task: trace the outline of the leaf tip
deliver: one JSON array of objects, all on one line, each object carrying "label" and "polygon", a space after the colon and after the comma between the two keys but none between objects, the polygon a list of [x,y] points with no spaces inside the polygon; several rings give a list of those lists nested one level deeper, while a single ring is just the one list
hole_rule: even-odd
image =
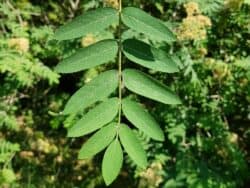
[{"label": "leaf tip", "polygon": [[62,112],[61,111],[62,115],[69,115],[69,113],[67,109],[65,108]]},{"label": "leaf tip", "polygon": [[162,142],[166,139],[165,138],[163,131],[157,138],[154,139],[161,142]]},{"label": "leaf tip", "polygon": [[57,73],[67,73],[67,71],[65,71],[64,64],[62,62],[58,64],[54,67],[54,71]]},{"label": "leaf tip", "polygon": [[176,73],[181,71],[180,70],[178,66],[177,65],[172,68],[172,73]]},{"label": "leaf tip", "polygon": [[59,64],[54,67],[54,71],[57,73],[64,73],[61,68],[61,65]]},{"label": "leaf tip", "polygon": [[181,105],[182,103],[181,99],[177,96],[175,104],[177,105]]},{"label": "leaf tip", "polygon": [[77,159],[80,160],[85,160],[91,158],[88,156],[86,156],[86,154],[81,152],[81,150],[78,154]]},{"label": "leaf tip", "polygon": [[105,185],[108,186],[110,186],[114,181],[115,180],[111,180],[107,178],[103,177]]},{"label": "leaf tip", "polygon": [[59,36],[61,35],[58,34],[58,30],[56,30],[53,35],[52,38],[52,40],[55,40],[60,41],[60,37]]},{"label": "leaf tip", "polygon": [[148,161],[146,160],[141,164],[140,163],[139,167],[144,170],[146,169],[148,165]]},{"label": "leaf tip", "polygon": [[66,136],[68,138],[77,137],[72,133],[71,129],[69,129]]}]

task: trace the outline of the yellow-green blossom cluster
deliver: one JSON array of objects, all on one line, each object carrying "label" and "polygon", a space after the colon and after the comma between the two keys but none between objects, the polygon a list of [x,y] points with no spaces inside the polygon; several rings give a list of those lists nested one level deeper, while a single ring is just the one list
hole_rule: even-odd
[{"label": "yellow-green blossom cluster", "polygon": [[153,162],[148,169],[140,173],[140,177],[144,179],[142,180],[145,180],[150,187],[157,187],[163,182],[163,178],[161,174],[160,175],[160,171],[162,171],[162,164],[158,162]]},{"label": "yellow-green blossom cluster", "polygon": [[118,9],[119,8],[119,4],[118,0],[104,0],[104,4],[107,6],[112,7]]},{"label": "yellow-green blossom cluster", "polygon": [[97,43],[96,38],[93,34],[89,34],[87,35],[86,36],[82,38],[81,43],[82,46],[85,47],[89,46],[90,45],[95,43],[96,41]]},{"label": "yellow-green blossom cluster", "polygon": [[30,44],[29,45],[29,40],[26,38],[12,38],[10,39],[9,39],[8,43],[9,47],[14,48],[20,52],[24,52],[22,53],[28,52]]},{"label": "yellow-green blossom cluster", "polygon": [[202,40],[206,39],[207,35],[207,28],[211,27],[212,24],[210,18],[201,14],[199,8],[198,4],[194,2],[190,2],[184,5],[187,15],[187,17],[183,19],[181,24],[177,30],[177,35],[179,40]]}]

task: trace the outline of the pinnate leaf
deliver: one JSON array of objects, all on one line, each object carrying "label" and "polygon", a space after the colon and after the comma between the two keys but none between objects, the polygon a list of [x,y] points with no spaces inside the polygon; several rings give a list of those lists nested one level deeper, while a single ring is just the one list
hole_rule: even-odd
[{"label": "pinnate leaf", "polygon": [[60,73],[72,73],[80,71],[87,69],[106,63],[115,59],[118,49],[118,45],[116,41],[114,40],[104,40],[99,42],[85,48],[83,48],[79,50],[73,55],[65,59],[60,63],[56,66],[55,70]]},{"label": "pinnate leaf", "polygon": [[111,143],[115,136],[117,131],[116,124],[117,123],[112,123],[102,128],[91,137],[87,141],[82,147],[79,152],[78,157],[80,159],[87,159],[92,157],[103,150],[104,149]]},{"label": "pinnate leaf", "polygon": [[153,47],[141,41],[134,39],[128,39],[123,42],[123,52],[127,58],[133,62],[145,67],[158,71],[169,73],[178,72],[178,67],[176,64],[169,55],[162,50]]},{"label": "pinnate leaf", "polygon": [[141,144],[140,141],[135,134],[127,125],[123,124],[121,124],[119,131],[119,137],[123,146],[125,150],[133,161],[140,167],[142,168],[146,168],[147,164],[147,158],[146,153]]},{"label": "pinnate leaf", "polygon": [[93,109],[91,110],[78,121],[73,127],[69,129],[68,133],[68,137],[77,137],[85,135],[90,133],[102,127],[113,120],[117,114],[118,112],[119,101],[118,98],[112,98],[105,101],[98,105]]},{"label": "pinnate leaf", "polygon": [[154,118],[140,105],[138,103],[127,98],[122,101],[122,109],[124,114],[129,121],[136,127],[142,131],[150,137],[154,139],[159,141],[163,141],[164,139],[164,134],[160,127]]},{"label": "pinnate leaf", "polygon": [[160,41],[165,41],[167,42],[175,40],[175,37],[168,27],[164,25],[162,21],[158,19],[153,17],[140,9],[132,7],[128,7],[122,10],[122,19],[123,23],[132,29],[138,31],[136,32],[142,33],[149,36],[151,38]]},{"label": "pinnate leaf", "polygon": [[165,104],[180,104],[181,102],[178,96],[177,96],[169,89],[164,85],[158,81],[142,72],[132,69],[125,69],[123,72],[123,77],[125,86],[131,91],[142,96],[146,97]]},{"label": "pinnate leaf", "polygon": [[105,182],[107,186],[111,184],[117,177],[122,167],[123,159],[123,152],[120,144],[118,140],[119,139],[117,139],[113,141],[106,150],[104,156],[102,163],[102,174]]},{"label": "pinnate leaf", "polygon": [[81,88],[74,94],[71,97],[67,103],[63,112],[63,114],[67,114],[74,113],[82,109],[84,109],[94,103],[98,101],[101,101],[108,97],[109,95],[115,91],[118,86],[118,74],[116,70],[111,70],[102,73],[85,85]]},{"label": "pinnate leaf", "polygon": [[117,24],[118,22],[118,11],[114,9],[110,8],[101,8],[94,10],[86,13],[74,19],[70,22],[61,27],[55,32],[55,36],[54,38],[58,40],[65,40],[77,38],[86,35],[86,34],[99,32],[104,29],[113,24]]}]

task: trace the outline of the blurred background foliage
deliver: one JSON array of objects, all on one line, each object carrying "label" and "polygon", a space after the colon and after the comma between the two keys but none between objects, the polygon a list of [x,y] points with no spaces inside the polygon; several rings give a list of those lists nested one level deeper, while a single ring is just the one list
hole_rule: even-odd
[{"label": "blurred background foliage", "polygon": [[[154,116],[161,124],[167,138],[164,143],[154,142],[140,132],[137,132],[147,152],[150,164],[147,170],[136,169],[130,159],[126,157],[126,164],[118,179],[111,187],[137,188],[152,188],[156,187],[169,188],[237,188],[250,186],[250,4],[250,0],[123,0],[124,6],[137,6],[165,21],[167,25],[171,27],[179,40],[171,44],[155,44],[174,55],[182,72],[170,76],[149,71],[149,73],[174,89],[182,99],[184,105],[174,106],[169,106],[151,102],[142,98],[138,99],[149,109],[154,112]],[[81,86],[109,67],[99,67],[80,73],[60,77],[52,68],[64,57],[68,56],[77,48],[87,46],[100,39],[114,37],[115,26],[99,33],[90,33],[82,38],[68,42],[58,43],[52,40],[55,28],[87,10],[105,6],[118,7],[118,0],[49,0],[45,1],[31,0],[0,0],[0,165],[0,187],[7,188],[14,187],[34,188],[57,187],[64,188],[78,187],[84,188],[105,187],[99,169],[101,160],[98,156],[91,160],[77,161],[77,151],[86,138],[74,140],[66,138],[66,131],[82,114],[77,114],[66,117],[61,116],[60,112],[69,96]],[[154,43],[143,36],[139,36],[132,31],[128,31],[125,35],[132,35]],[[128,62],[126,66],[137,66]]]}]

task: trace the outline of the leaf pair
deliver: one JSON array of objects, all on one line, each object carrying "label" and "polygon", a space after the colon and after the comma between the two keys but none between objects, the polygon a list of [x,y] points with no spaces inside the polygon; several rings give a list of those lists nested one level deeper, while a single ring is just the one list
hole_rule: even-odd
[{"label": "leaf pair", "polygon": [[[91,68],[114,60],[118,51],[118,45],[116,41],[111,39],[109,40],[104,40],[85,48],[78,50],[75,54],[64,60],[56,67],[56,71],[62,73],[71,73]],[[66,40],[83,36],[89,33],[94,33],[106,28],[110,25],[118,23],[118,12],[111,8],[104,8],[89,12],[84,15],[77,18],[59,29],[55,34],[55,38],[58,40]],[[154,70],[168,73],[177,72],[178,68],[172,58],[163,51],[153,47],[141,41],[133,39],[128,39],[123,42],[123,52],[128,59],[140,65]],[[122,22],[129,27],[154,39],[167,42],[175,39],[175,38],[171,31],[162,23],[157,19],[152,17],[139,9],[131,7],[123,9],[122,16]]]},{"label": "leaf pair", "polygon": [[[85,14],[76,18],[56,31],[55,35],[55,39],[60,40],[67,40],[77,38],[85,35],[91,33],[95,33],[106,28],[112,24],[117,25],[119,21],[119,11],[111,8],[99,8],[99,9],[85,13]],[[140,33],[146,34],[151,38],[156,40],[169,42],[175,40],[175,37],[171,31],[159,20],[149,15],[141,10],[137,8],[132,7],[128,7],[123,9],[121,16],[121,18],[124,24]]]},{"label": "leaf pair", "polygon": [[[118,86],[118,72],[115,70],[111,70],[103,73],[98,76],[81,88],[71,97],[67,103],[63,112],[65,114],[75,113],[76,112],[90,106],[96,102],[105,100],[109,95],[115,91]],[[179,104],[180,100],[172,91],[158,81],[149,76],[142,72],[138,71],[134,69],[125,69],[122,74],[125,86],[127,88],[133,92],[142,96],[167,104]]]},{"label": "leaf pair", "polygon": [[[55,68],[56,71],[62,73],[72,73],[88,69],[114,60],[117,54],[118,50],[118,45],[116,41],[111,39],[107,39],[87,47],[79,50],[73,55],[65,59],[59,64]],[[173,73],[178,71],[178,67],[172,58],[167,54],[163,51],[155,48],[141,41],[134,39],[128,39],[123,42],[123,52],[128,59],[140,65],[153,70],[168,73]]]},{"label": "leaf pair", "polygon": [[[139,167],[144,168],[147,166],[147,159],[146,154],[139,140],[131,129],[126,125],[122,124],[118,127],[115,122],[108,125],[102,128],[91,137],[82,147],[79,152],[78,159],[87,159],[92,157],[103,150],[107,147],[103,158],[102,165],[102,172],[105,182],[107,185],[111,184],[118,175],[122,167],[123,159],[123,152],[121,146],[122,145],[127,153],[132,159]],[[120,141],[114,137],[118,134]],[[121,144],[120,143],[121,140]]]}]

